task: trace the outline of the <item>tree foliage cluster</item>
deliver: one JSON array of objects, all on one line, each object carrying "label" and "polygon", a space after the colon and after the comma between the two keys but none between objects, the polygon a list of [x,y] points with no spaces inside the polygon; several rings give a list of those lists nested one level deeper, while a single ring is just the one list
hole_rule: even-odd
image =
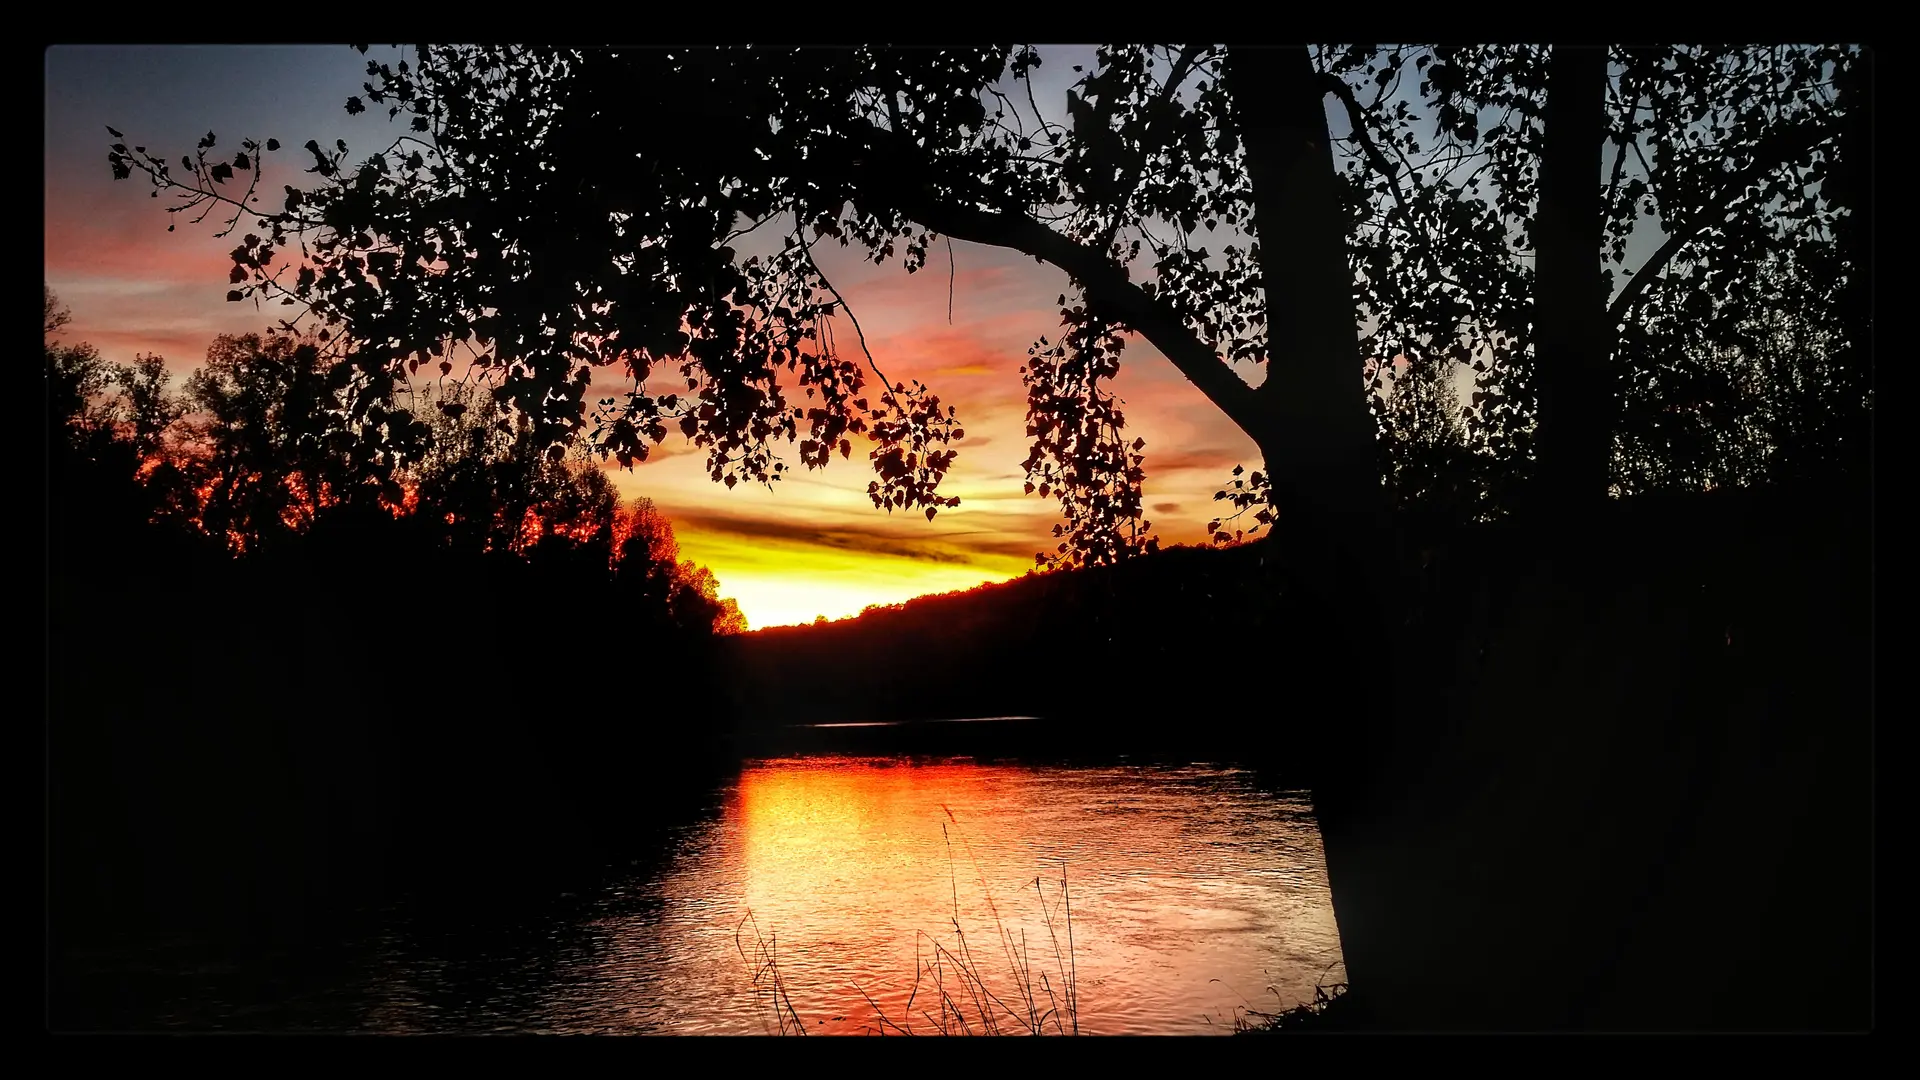
[{"label": "tree foliage cluster", "polygon": [[[1147,456],[1112,388],[1125,356],[1149,343],[1259,448],[1220,485],[1216,541],[1269,529],[1278,542],[1232,552],[1258,568],[1225,581],[1234,602],[1189,621],[1246,639],[1249,664],[1183,652],[1180,671],[1290,702],[1339,699],[1311,782],[1352,984],[1388,1026],[1552,1027],[1588,1023],[1637,1029],[1866,1014],[1829,990],[1865,971],[1862,832],[1870,548],[1857,526],[1872,467],[1873,51],[1851,46],[1350,46],[1100,46],[1045,103],[1035,71],[1063,61],[1035,49],[414,47],[404,64],[373,63],[349,111],[383,108],[400,132],[371,155],[306,143],[307,176],[282,178],[274,140],[179,159],[113,142],[109,166],[238,233],[229,298],[281,306],[288,330],[313,334],[352,417],[404,466],[427,451],[400,388],[420,368],[481,383],[556,461],[579,434],[625,465],[676,432],[704,450],[716,481],[775,483],[791,445],[810,469],[866,440],[876,507],[935,515],[964,424],[930,387],[888,376],[815,252],[828,242],[917,273],[953,241],[999,248],[1058,268],[1060,327],[1034,342],[1024,366],[1030,492],[1058,501],[1064,521],[1038,564],[1148,566]],[[1139,683],[1139,621],[1078,619],[1002,670],[1040,669],[1057,700]],[[1805,913],[1799,858],[1822,859],[1822,923],[1857,935],[1842,947],[1755,959],[1754,934]],[[1452,530],[1439,594],[1413,587],[1424,525],[1493,517],[1512,542]],[[1799,791],[1792,845],[1743,846],[1788,787]],[[1780,481],[1824,498],[1663,500],[1663,495]],[[1522,975],[1467,1002],[1443,983],[1487,963]],[[929,693],[913,659],[876,679],[894,696]],[[1810,997],[1779,996],[1780,962]],[[598,371],[622,392],[590,402]]]},{"label": "tree foliage cluster", "polygon": [[[101,928],[210,921],[215,929],[348,910],[391,886],[447,885],[471,896],[477,872],[536,866],[561,875],[612,857],[676,800],[719,776],[731,716],[719,686],[719,642],[743,625],[709,571],[680,559],[669,521],[646,500],[622,508],[598,469],[532,452],[484,406],[458,417],[438,412],[438,449],[391,473],[364,456],[308,345],[280,336],[221,338],[177,393],[159,357],[116,368],[90,346],[56,339],[68,319],[48,292],[45,361],[49,482],[48,683],[51,883],[58,947],[96,942]],[[619,630],[589,650],[579,645],[583,622]],[[617,679],[597,670],[598,657],[619,657]]]},{"label": "tree foliage cluster", "polygon": [[[745,621],[708,569],[681,559],[670,521],[646,498],[625,507],[602,469],[582,450],[556,459],[530,437],[529,425],[468,384],[431,381],[412,392],[420,420],[395,421],[381,409],[358,423],[316,344],[285,333],[218,337],[178,392],[162,357],[142,354],[134,365],[110,365],[87,343],[62,344],[54,339],[70,317],[46,290],[48,422],[70,451],[139,480],[148,523],[205,537],[239,556],[293,545],[330,517],[360,523],[389,520],[428,550],[600,565],[619,588],[620,602],[659,625],[691,633],[737,633]],[[395,422],[409,428],[407,448],[396,452],[389,428]]]},{"label": "tree foliage cluster", "polygon": [[[1027,361],[1028,491],[1059,500],[1065,521],[1041,563],[1105,563],[1154,546],[1141,495],[1147,461],[1110,386],[1129,340],[1149,341],[1259,444],[1265,461],[1221,490],[1220,539],[1376,497],[1458,519],[1491,517],[1523,504],[1530,485],[1578,496],[1743,484],[1862,464],[1872,408],[1862,283],[1870,73],[1859,49],[1837,46],[1749,47],[1321,46],[1302,51],[1201,46],[1102,46],[1057,103],[1036,100],[1037,49],[418,47],[397,65],[372,61],[348,112],[382,110],[402,131],[376,154],[306,143],[307,180],[266,195],[262,172],[281,144],[246,140],[229,160],[211,132],[180,162],[115,141],[111,167],[183,197],[173,209],[245,224],[229,298],[278,303],[322,340],[357,421],[403,459],[421,422],[392,400],[399,374],[464,365],[549,448],[590,432],[595,450],[631,465],[676,432],[705,449],[716,481],[772,483],[789,470],[782,443],[813,469],[868,439],[875,506],[938,513],[962,420],[928,388],[848,357],[832,338],[832,315],[854,316],[813,255],[830,241],[917,272],[942,238],[1009,248],[1065,270],[1060,331],[1036,342]],[[626,382],[623,396],[586,400],[601,369]]]}]

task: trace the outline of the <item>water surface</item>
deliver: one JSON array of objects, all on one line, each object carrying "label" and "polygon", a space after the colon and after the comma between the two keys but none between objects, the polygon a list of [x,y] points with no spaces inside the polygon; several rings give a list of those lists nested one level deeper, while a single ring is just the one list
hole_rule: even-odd
[{"label": "water surface", "polygon": [[[1317,831],[1304,796],[1262,790],[1247,773],[1221,766],[1072,766],[815,756],[749,761],[702,820],[676,831],[662,860],[591,888],[481,919],[417,906],[392,910],[362,940],[338,943],[325,965],[294,956],[243,962],[196,962],[191,942],[144,960],[145,976],[167,1001],[152,1017],[158,1027],[392,1032],[757,1033],[777,1031],[768,954],[787,996],[780,1011],[817,1034],[880,1031],[876,1010],[919,1033],[959,1023],[940,1004],[942,987],[976,1029],[982,1003],[1001,1030],[1015,1030],[1052,1011],[1044,1026],[1097,1034],[1187,1034],[1230,1029],[1236,1007],[1268,1010],[1304,1002],[1340,956]],[[985,990],[969,987],[956,963],[979,972]]]}]

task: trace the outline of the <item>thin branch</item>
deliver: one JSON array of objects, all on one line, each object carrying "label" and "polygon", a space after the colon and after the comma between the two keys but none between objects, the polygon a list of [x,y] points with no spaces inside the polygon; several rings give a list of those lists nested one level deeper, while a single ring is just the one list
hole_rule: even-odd
[{"label": "thin branch", "polygon": [[784,212],[785,208],[783,207],[770,212],[767,216],[744,228],[738,229],[730,233],[721,241],[721,245],[725,246],[735,239],[752,232]]},{"label": "thin branch", "polygon": [[897,101],[899,95],[894,89],[885,89],[885,105],[890,130],[897,135],[906,135]]},{"label": "thin branch", "polygon": [[[1047,137],[1050,142],[1057,142],[1052,132],[1058,126],[1048,121],[1039,109],[1033,93],[1030,71],[1021,76],[1020,80],[1024,85],[1027,98],[1034,112],[1038,126],[1037,132]],[[1065,128],[1059,129],[1065,134]]]},{"label": "thin branch", "polygon": [[[1628,110],[1617,145],[1616,156],[1607,190],[1605,206],[1611,208],[1623,174],[1628,144],[1638,142],[1633,130],[1639,106],[1636,98]],[[1614,104],[1618,105],[1618,94]]]},{"label": "thin branch", "polygon": [[128,159],[165,189],[176,189],[187,194],[184,205],[167,208],[170,213],[190,209],[203,198],[223,202],[254,215],[259,222],[272,223],[276,221],[295,224],[302,231],[321,226],[320,222],[301,218],[285,211],[269,213],[261,211],[212,189],[187,185],[174,178],[170,172],[162,172],[147,162]]},{"label": "thin branch", "polygon": [[1170,99],[1178,87],[1197,65],[1205,51],[1205,46],[1188,45],[1176,59],[1158,97],[1158,102],[1163,103]]},{"label": "thin branch", "polygon": [[1655,174],[1645,156],[1637,137],[1628,144],[1634,152],[1636,158],[1647,175],[1648,192],[1654,197],[1655,213],[1661,213],[1661,201],[1655,186]]},{"label": "thin branch", "polygon": [[[1176,60],[1166,80],[1155,99],[1145,112],[1150,123],[1152,113],[1168,103],[1182,82],[1196,65],[1203,48],[1197,45],[1187,45]],[[1140,165],[1123,188],[1122,207],[1145,177],[1148,167],[1148,155],[1142,153]],[[1095,248],[1104,249],[1110,245],[1122,226],[1118,214],[1115,219],[1100,236]]]},{"label": "thin branch", "polygon": [[1619,326],[1650,282],[1690,243],[1702,232],[1723,222],[1734,200],[1749,187],[1777,168],[1793,162],[1837,136],[1832,130],[1816,138],[1810,129],[1802,128],[1756,145],[1753,150],[1756,160],[1745,170],[1728,179],[1714,196],[1667,239],[1651,258],[1632,277],[1608,309],[1610,325]]},{"label": "thin branch", "polygon": [[1403,55],[1405,47],[1396,47],[1389,60],[1392,77],[1388,83],[1379,83],[1375,98],[1369,110],[1376,110],[1390,93],[1397,92],[1403,72],[1404,64]]},{"label": "thin branch", "polygon": [[899,408],[892,391],[892,384],[878,366],[866,342],[864,332],[850,306],[827,277],[812,255],[810,245],[804,234],[804,227],[799,224],[804,215],[796,210],[796,225],[795,234],[810,265],[824,287],[832,294],[855,328],[858,341],[871,369],[882,385],[882,393],[888,402]]},{"label": "thin branch", "polygon": [[1345,108],[1354,134],[1372,165],[1388,180],[1392,194],[1404,213],[1412,215],[1398,184],[1398,170],[1388,160],[1368,132],[1364,111],[1353,94],[1352,89],[1344,80],[1332,75],[1322,75],[1323,86],[1341,101]]}]

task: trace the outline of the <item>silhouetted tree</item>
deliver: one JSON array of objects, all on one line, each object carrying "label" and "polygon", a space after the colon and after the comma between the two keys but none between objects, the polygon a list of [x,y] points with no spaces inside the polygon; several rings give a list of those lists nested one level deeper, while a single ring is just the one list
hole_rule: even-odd
[{"label": "silhouetted tree", "polygon": [[447,543],[481,550],[528,551],[555,536],[600,547],[609,561],[617,557],[614,516],[618,500],[603,472],[578,452],[556,460],[534,442],[524,417],[515,417],[472,383],[448,382],[424,388],[420,395],[433,429],[432,444],[411,474],[417,479],[418,498],[445,523]]},{"label": "silhouetted tree", "polygon": [[121,389],[124,415],[135,452],[144,460],[162,453],[167,435],[184,415],[186,406],[167,390],[171,377],[164,358],[156,354],[140,354],[133,365],[119,365],[114,368],[114,381]]},{"label": "silhouetted tree", "polygon": [[[256,170],[262,147],[248,140],[229,162],[207,137],[178,177],[163,158],[114,145],[113,168],[189,194],[188,207],[222,199],[259,224],[235,251],[234,297],[277,296],[347,333],[337,345],[363,387],[384,395],[397,366],[445,365],[463,345],[547,443],[583,426],[590,370],[612,363],[634,378],[630,395],[595,412],[600,449],[631,463],[676,426],[708,450],[715,479],[773,481],[783,470],[768,439],[795,439],[809,468],[869,431],[876,506],[936,510],[957,419],[917,385],[860,397],[866,377],[819,333],[822,317],[843,307],[811,258],[808,231],[921,267],[936,233],[1013,248],[1063,267],[1076,284],[1062,340],[1038,345],[1026,370],[1035,443],[1028,479],[1067,511],[1060,556],[1098,563],[1145,545],[1140,452],[1107,390],[1126,331],[1148,338],[1263,448],[1267,464],[1241,491],[1282,487],[1292,520],[1371,514],[1379,484],[1357,364],[1366,355],[1473,364],[1483,376],[1468,416],[1480,447],[1515,462],[1542,454],[1543,489],[1591,499],[1605,492],[1622,374],[1648,362],[1614,344],[1674,305],[1736,307],[1752,297],[1746,266],[1756,251],[1829,243],[1833,210],[1817,192],[1841,119],[1830,85],[1858,54],[1844,48],[1334,48],[1276,51],[1109,47],[1068,94],[1067,127],[1021,111],[1012,99],[1041,58],[1029,48],[901,53],[873,49],[620,51],[419,47],[414,68],[370,63],[365,102],[408,117],[413,133],[353,168],[346,147],[307,146],[319,182],[268,213],[226,187]],[[1608,282],[1650,216],[1666,238],[1631,278]],[[731,245],[749,229],[777,221],[788,234],[777,254],[745,257]],[[1233,371],[1283,349],[1290,357],[1256,389]],[[1288,222],[1287,252],[1257,246],[1260,217]],[[783,366],[819,401],[790,405],[774,373]],[[292,277],[271,269],[297,239],[307,261]],[[678,368],[688,394],[648,390],[664,368]],[[1187,240],[1224,226],[1230,239],[1217,256]]]},{"label": "silhouetted tree", "polygon": [[1392,501],[1403,510],[1456,524],[1484,515],[1488,509],[1485,488],[1486,459],[1469,447],[1449,362],[1407,362],[1404,369],[1391,377],[1390,390],[1379,398],[1388,487]]},{"label": "silhouetted tree", "polygon": [[49,438],[81,444],[89,442],[109,427],[112,417],[111,405],[102,399],[114,380],[113,370],[92,345],[85,343],[61,344],[56,340],[71,320],[71,313],[60,305],[50,287],[45,287],[44,351],[45,357],[44,383]]},{"label": "silhouetted tree", "polygon": [[380,435],[362,439],[342,397],[327,384],[327,373],[315,345],[284,335],[223,335],[209,348],[204,365],[186,380],[185,397],[192,413],[190,451],[206,474],[201,520],[209,534],[226,539],[242,551],[277,533],[304,531],[323,507],[361,497],[378,498],[384,480],[389,501],[400,502],[392,474],[393,462],[412,445],[401,440],[418,436],[406,427],[398,432],[400,447],[387,447]]},{"label": "silhouetted tree", "polygon": [[[772,482],[786,470],[772,448],[787,439],[811,469],[868,434],[875,506],[937,513],[960,419],[924,386],[867,376],[834,346],[827,317],[849,312],[811,253],[823,237],[921,269],[937,236],[1008,248],[1063,269],[1062,332],[1033,346],[1026,367],[1029,489],[1061,501],[1060,544],[1038,562],[1108,563],[1153,546],[1141,499],[1145,460],[1110,389],[1128,333],[1150,342],[1260,447],[1264,465],[1217,496],[1278,535],[1292,631],[1266,646],[1279,664],[1345,690],[1376,685],[1371,658],[1397,623],[1381,431],[1396,411],[1375,407],[1364,362],[1403,357],[1437,384],[1464,363],[1479,383],[1464,416],[1473,448],[1498,464],[1481,494],[1577,528],[1622,476],[1631,484],[1753,475],[1717,450],[1680,449],[1711,466],[1647,471],[1648,439],[1620,433],[1637,403],[1667,395],[1668,371],[1706,362],[1714,383],[1680,397],[1749,408],[1719,357],[1766,296],[1764,266],[1820,264],[1861,187],[1840,207],[1823,188],[1835,159],[1862,153],[1852,79],[1861,51],[1842,47],[1188,47],[1107,46],[1067,93],[1064,125],[1032,106],[1036,50],[416,48],[412,65],[369,63],[364,100],[410,128],[383,151],[352,163],[346,145],[305,144],[316,180],[268,210],[251,201],[273,141],[217,153],[211,132],[175,174],[165,157],[114,143],[110,166],[187,196],[176,212],[222,202],[255,228],[234,251],[231,299],[277,299],[323,328],[353,390],[383,400],[397,375],[465,355],[528,422],[535,444],[557,446],[592,422],[597,447],[629,465],[676,428],[706,451],[714,480]],[[1383,691],[1359,695],[1347,758],[1369,760],[1394,718],[1420,709]],[[1778,280],[1858,282],[1868,271],[1857,239],[1812,274]],[[611,366],[632,382],[624,398],[585,402],[595,368]],[[1859,373],[1862,320],[1854,316],[1832,354]],[[1359,782],[1330,777],[1318,796],[1331,809]],[[1659,234],[1653,252],[1628,270],[1630,239]],[[1356,987],[1381,956],[1349,952]],[[1354,846],[1328,827],[1329,859]],[[779,248],[744,254],[762,228]],[[1848,375],[1848,410],[1870,381]],[[810,399],[788,401],[782,368]]]},{"label": "silhouetted tree", "polygon": [[[474,867],[486,865],[490,892],[501,864],[562,874],[597,865],[681,797],[710,783],[728,716],[712,688],[717,639],[745,627],[708,572],[678,558],[669,523],[643,501],[638,512],[654,542],[614,550],[628,520],[598,463],[520,453],[506,441],[483,490],[448,493],[433,472],[447,460],[355,452],[356,418],[307,343],[283,336],[221,337],[178,395],[159,356],[113,369],[90,346],[54,340],[69,320],[48,292],[48,651],[50,904],[55,948],[100,948],[103,937],[186,920],[228,931],[263,918],[299,922],[396,881],[471,890]],[[655,666],[644,709],[574,709],[577,691],[552,673],[574,610],[567,597],[613,600],[625,650]],[[518,527],[468,537],[438,526],[456,510]],[[482,640],[493,625],[550,636],[503,656]],[[476,641],[489,650],[478,677],[466,671]],[[669,585],[656,595],[632,585],[658,577]]]},{"label": "silhouetted tree", "polygon": [[[709,570],[681,558],[670,521],[646,498],[626,509],[601,466],[579,442],[563,457],[529,438],[529,424],[472,383],[443,382],[405,391],[431,420],[425,434],[413,430],[412,457],[392,453],[384,430],[370,435],[348,396],[328,383],[328,367],[313,342],[282,334],[219,337],[176,395],[163,357],[142,354],[133,365],[109,366],[89,344],[59,345],[52,339],[71,318],[47,291],[49,433],[93,470],[61,485],[64,493],[83,498],[110,476],[138,495],[146,520],[191,527],[242,553],[301,536],[329,516],[365,522],[409,518],[408,535],[426,535],[437,549],[469,555],[501,554],[554,566],[574,563],[601,574],[629,615],[656,635],[723,635],[745,631],[744,618]],[[361,544],[399,543],[399,534],[384,538],[356,532]]]}]

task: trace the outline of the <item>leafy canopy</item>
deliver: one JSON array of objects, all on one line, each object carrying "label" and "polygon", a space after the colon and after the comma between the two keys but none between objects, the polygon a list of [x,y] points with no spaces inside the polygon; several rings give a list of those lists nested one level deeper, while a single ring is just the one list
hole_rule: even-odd
[{"label": "leafy canopy", "polygon": [[[1035,344],[1022,371],[1028,395],[1028,489],[1062,503],[1061,543],[1039,561],[1108,562],[1154,543],[1142,512],[1143,452],[1110,388],[1129,336],[1144,336],[1268,451],[1267,465],[1217,497],[1269,524],[1274,472],[1315,466],[1274,457],[1270,400],[1288,392],[1290,364],[1350,362],[1385,441],[1440,447],[1449,477],[1407,484],[1484,510],[1528,464],[1538,404],[1531,261],[1547,103],[1547,48],[1331,46],[1311,50],[1338,176],[1357,334],[1351,358],[1287,356],[1294,343],[1270,341],[1244,136],[1221,46],[1103,46],[1051,113],[1035,99],[1036,49],[593,49],[421,46],[399,64],[373,63],[348,112],[383,110],[402,131],[383,151],[355,160],[344,143],[304,145],[307,181],[265,193],[260,162],[281,146],[246,141],[228,158],[211,131],[179,165],[116,141],[109,162],[186,196],[175,212],[228,210],[227,233],[250,227],[233,253],[230,300],[278,301],[325,342],[354,415],[401,461],[424,454],[424,422],[396,405],[395,388],[419,370],[476,377],[555,454],[577,433],[629,467],[676,431],[704,449],[715,481],[775,483],[789,468],[776,449],[797,442],[801,465],[818,469],[866,437],[875,506],[935,513],[958,502],[938,491],[964,433],[954,409],[921,384],[887,380],[872,355],[850,358],[832,338],[830,315],[851,313],[813,256],[828,239],[918,271],[939,235],[1013,248],[1066,270],[1074,292],[1059,296],[1062,330]],[[1704,384],[1671,373],[1726,349],[1757,348],[1752,310],[1858,275],[1833,253],[1838,207],[1822,185],[1836,158],[1836,93],[1858,50],[1821,48],[1614,47],[1608,54],[1604,167],[1594,184],[1609,291],[1604,303],[1622,401],[1607,404],[1626,430],[1614,471],[1630,486],[1670,472],[1644,414],[1700,407]],[[1471,370],[1472,400],[1454,417],[1443,383]],[[626,383],[620,396],[587,400],[597,370]],[[1403,369],[1431,389],[1389,392]],[[1820,304],[1795,301],[1796,318],[1818,319]],[[1831,326],[1800,334],[1839,347]]]}]

